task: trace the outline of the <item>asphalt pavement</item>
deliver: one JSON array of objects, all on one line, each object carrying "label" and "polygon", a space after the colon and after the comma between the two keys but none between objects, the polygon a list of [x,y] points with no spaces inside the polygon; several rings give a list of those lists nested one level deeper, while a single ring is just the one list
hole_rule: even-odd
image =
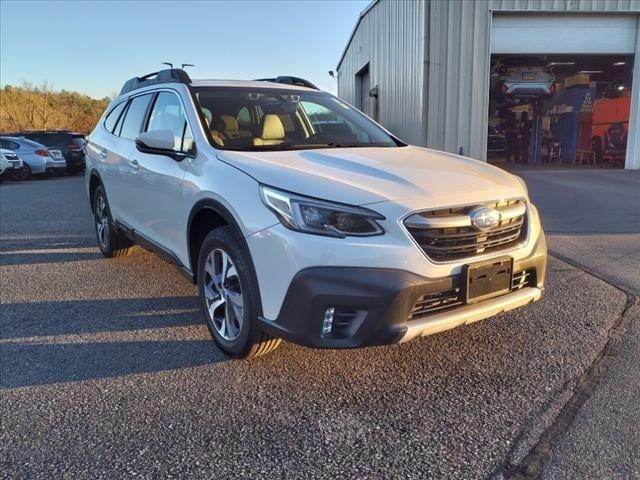
[{"label": "asphalt pavement", "polygon": [[608,367],[591,396],[579,411],[562,441],[555,445],[551,463],[544,469],[542,477],[546,479],[640,479],[640,184],[640,172],[613,170],[562,171],[546,170],[526,170],[518,173],[527,181],[532,197],[541,211],[551,253],[601,278],[627,294],[629,304],[625,314],[622,335],[606,353],[610,357]]},{"label": "asphalt pavement", "polygon": [[125,259],[102,259],[95,245],[91,216],[80,177],[1,184],[0,189],[0,473],[4,478],[118,478],[135,477],[296,478],[498,478],[524,458],[573,394],[576,381],[599,356],[628,301],[625,292],[571,264],[551,258],[544,300],[525,308],[451,331],[401,345],[346,351],[312,350],[286,343],[273,353],[250,362],[229,360],[214,346],[197,308],[196,291],[173,267],[141,249]]}]

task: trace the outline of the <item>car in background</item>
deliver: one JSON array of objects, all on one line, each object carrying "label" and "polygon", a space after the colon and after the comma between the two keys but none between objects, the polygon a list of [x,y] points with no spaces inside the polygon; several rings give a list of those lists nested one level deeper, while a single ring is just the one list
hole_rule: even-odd
[{"label": "car in background", "polygon": [[23,162],[17,154],[11,150],[0,148],[0,181],[11,174],[16,172],[22,170],[23,166]]},{"label": "car in background", "polygon": [[552,95],[556,91],[555,78],[546,60],[540,57],[532,56],[515,56],[503,59],[494,66],[492,78],[497,79],[494,83],[494,93],[499,96],[506,97],[547,97]]},{"label": "car in background", "polygon": [[43,145],[23,137],[2,136],[0,139],[0,148],[13,151],[19,155],[23,162],[23,168],[17,172],[13,174],[14,178],[21,180],[26,180],[32,175],[46,175],[52,173],[64,173],[68,167],[60,149],[50,149]]},{"label": "car in background", "polygon": [[489,154],[504,155],[506,148],[506,136],[498,129],[490,126],[488,129],[487,152]]},{"label": "car in background", "polygon": [[67,173],[74,174],[84,170],[85,164],[85,153],[84,149],[85,143],[85,139],[84,135],[67,131],[30,131],[21,133],[24,137],[46,146],[46,147],[59,149],[63,155],[67,165]]}]

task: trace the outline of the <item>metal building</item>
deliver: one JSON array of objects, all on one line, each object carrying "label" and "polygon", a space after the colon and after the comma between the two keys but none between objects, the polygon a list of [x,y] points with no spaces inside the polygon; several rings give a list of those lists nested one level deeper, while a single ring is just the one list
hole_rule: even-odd
[{"label": "metal building", "polygon": [[337,66],[338,96],[364,111],[407,142],[486,160],[491,64],[492,54],[617,54],[630,56],[633,76],[624,168],[640,170],[640,4],[640,0],[374,0],[361,14]]}]

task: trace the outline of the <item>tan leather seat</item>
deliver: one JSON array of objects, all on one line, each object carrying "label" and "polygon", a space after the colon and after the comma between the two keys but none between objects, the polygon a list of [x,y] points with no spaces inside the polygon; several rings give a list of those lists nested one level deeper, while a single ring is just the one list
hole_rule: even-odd
[{"label": "tan leather seat", "polygon": [[285,132],[284,127],[279,117],[274,114],[266,114],[263,119],[261,131],[259,137],[253,139],[253,145],[259,146],[260,145],[278,145],[282,143],[285,136]]},{"label": "tan leather seat", "polygon": [[211,111],[206,108],[201,108],[202,112],[205,119],[206,124],[210,131],[211,136],[217,146],[224,146],[224,140],[222,134],[217,130],[215,128],[211,128],[213,121],[213,116]]},{"label": "tan leather seat", "polygon": [[226,137],[234,139],[240,137],[238,123],[236,119],[232,116],[226,115],[222,115],[221,118],[224,125],[223,130]]}]

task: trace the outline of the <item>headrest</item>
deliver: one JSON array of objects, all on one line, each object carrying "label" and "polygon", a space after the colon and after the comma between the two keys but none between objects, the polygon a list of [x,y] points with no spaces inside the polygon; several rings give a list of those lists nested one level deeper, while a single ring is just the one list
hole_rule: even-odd
[{"label": "headrest", "polygon": [[262,129],[260,137],[265,140],[281,140],[285,137],[285,133],[283,125],[280,119],[277,115],[273,114],[266,114],[263,120]]},{"label": "headrest", "polygon": [[227,115],[223,115],[221,116],[223,123],[224,121],[224,130],[226,131],[233,132],[237,132],[239,129],[238,123],[236,119],[232,116]]},{"label": "headrest", "polygon": [[213,116],[211,111],[210,110],[206,108],[202,108],[203,115],[205,116],[205,120],[207,121],[207,127],[209,127],[211,125]]}]

